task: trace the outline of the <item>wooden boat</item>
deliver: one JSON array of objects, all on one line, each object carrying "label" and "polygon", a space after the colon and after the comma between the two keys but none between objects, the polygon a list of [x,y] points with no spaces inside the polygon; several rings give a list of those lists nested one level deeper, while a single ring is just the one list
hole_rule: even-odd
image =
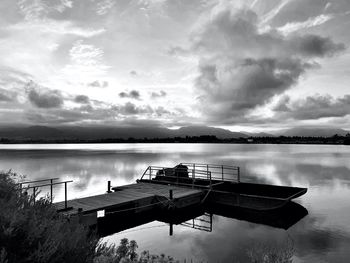
[{"label": "wooden boat", "polygon": [[275,210],[281,208],[294,199],[301,196],[307,192],[307,188],[287,186],[280,186],[264,184],[241,182],[239,167],[235,166],[215,165],[209,164],[185,163],[181,163],[173,168],[163,167],[149,166],[139,181],[172,185],[177,185],[187,187],[198,188],[203,189],[203,196],[202,203],[213,205],[217,204],[256,210],[261,211]]}]

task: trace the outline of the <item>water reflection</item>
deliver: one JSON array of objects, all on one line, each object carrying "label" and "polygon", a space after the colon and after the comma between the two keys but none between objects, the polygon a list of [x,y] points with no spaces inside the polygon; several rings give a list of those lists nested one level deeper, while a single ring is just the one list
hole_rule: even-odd
[{"label": "water reflection", "polygon": [[[247,248],[257,243],[277,243],[293,238],[296,249],[294,258],[296,262],[347,262],[350,255],[350,205],[349,201],[350,191],[350,148],[346,146],[290,145],[246,145],[204,144],[109,144],[101,145],[0,145],[0,170],[12,169],[17,172],[27,175],[28,179],[40,179],[50,177],[60,177],[64,179],[73,179],[74,183],[69,186],[69,198],[78,197],[95,193],[106,192],[107,180],[111,180],[113,185],[120,185],[134,182],[149,165],[173,166],[180,162],[218,163],[228,165],[237,165],[241,167],[242,180],[266,183],[308,187],[308,193],[297,200],[308,210],[309,214],[287,230],[274,228],[264,225],[259,222],[254,223],[238,218],[234,219],[221,215],[214,215],[212,219],[213,225],[212,232],[203,232],[180,225],[174,225],[174,236],[169,236],[168,224],[158,221],[143,221],[141,226],[106,237],[107,241],[118,243],[122,237],[137,240],[141,250],[148,249],[155,253],[165,253],[181,259],[190,258],[212,262],[225,262],[234,260],[245,262]],[[57,189],[56,199],[61,198],[60,189]]]},{"label": "water reflection", "polygon": [[251,209],[241,208],[234,208],[230,206],[220,205],[207,205],[195,208],[191,207],[192,208],[170,211],[154,211],[140,214],[130,213],[126,214],[112,213],[98,219],[98,223],[97,228],[100,235],[105,236],[154,221],[158,221],[166,223],[170,226],[169,234],[173,236],[173,225],[179,225],[202,231],[211,232],[213,231],[213,215],[233,219],[241,220],[287,230],[308,214],[308,212],[302,205],[292,202],[290,202],[282,208],[269,211],[259,211]]}]

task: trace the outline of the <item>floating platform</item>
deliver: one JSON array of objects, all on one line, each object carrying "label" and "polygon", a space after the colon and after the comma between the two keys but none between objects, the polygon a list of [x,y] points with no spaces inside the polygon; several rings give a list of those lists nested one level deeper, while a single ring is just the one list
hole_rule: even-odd
[{"label": "floating platform", "polygon": [[200,207],[214,207],[219,205],[240,213],[253,214],[257,211],[269,213],[283,208],[293,199],[306,193],[306,188],[260,184],[241,182],[239,167],[233,166],[215,165],[191,163],[182,163],[172,168],[151,166],[146,169],[141,178],[134,184],[112,187],[108,183],[108,191],[104,194],[54,203],[58,212],[77,218],[87,225],[97,225],[98,212],[102,213],[101,217],[116,216],[126,221],[136,213],[151,214],[161,214],[163,219],[169,214],[173,218],[178,213]]},{"label": "floating platform", "polygon": [[114,192],[98,195],[59,202],[54,204],[58,211],[68,216],[77,215],[82,215],[82,219],[89,225],[93,224],[97,220],[92,220],[93,218],[97,218],[97,211],[103,211],[104,216],[112,213],[127,214],[127,215],[161,209],[182,209],[191,206],[198,205],[203,197],[203,190],[173,186],[169,187],[169,185],[144,183],[140,182],[140,183],[131,184],[113,188]]}]

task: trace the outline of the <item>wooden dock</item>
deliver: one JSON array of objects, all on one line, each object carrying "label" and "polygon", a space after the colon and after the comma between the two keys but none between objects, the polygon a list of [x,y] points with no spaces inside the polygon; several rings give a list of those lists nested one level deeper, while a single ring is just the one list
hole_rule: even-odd
[{"label": "wooden dock", "polygon": [[[53,203],[59,213],[80,221],[89,226],[97,224],[98,217],[113,216],[123,217],[127,222],[136,213],[147,212],[153,214],[165,212],[174,215],[171,211],[178,209],[190,209],[204,205],[202,204],[216,205],[220,204],[235,208],[242,208],[260,211],[268,211],[281,208],[293,199],[306,193],[306,188],[245,183],[240,181],[240,167],[232,166],[186,163],[182,163],[172,168],[152,166],[147,168],[137,183],[112,188],[108,180],[107,192],[103,194],[70,200],[67,199],[67,185],[70,181],[56,182],[57,178],[28,182],[22,182],[19,186],[27,185],[26,189],[32,188],[34,197],[37,188],[44,186],[50,186],[51,203],[53,194],[53,185],[64,184],[65,194],[65,201]],[[29,186],[28,183],[42,183],[48,180],[50,183]]]},{"label": "wooden dock", "polygon": [[[83,215],[90,215],[97,217],[97,211],[104,210],[106,214],[120,212],[131,212],[135,213],[147,211],[157,208],[183,208],[200,203],[203,193],[200,189],[194,189],[170,185],[154,184],[150,183],[140,182],[141,183],[131,184],[113,188],[114,192],[70,200],[67,201],[67,203],[63,202],[53,203],[57,208],[57,210],[66,215],[73,215],[81,213]],[[69,209],[65,209],[66,205]]]}]

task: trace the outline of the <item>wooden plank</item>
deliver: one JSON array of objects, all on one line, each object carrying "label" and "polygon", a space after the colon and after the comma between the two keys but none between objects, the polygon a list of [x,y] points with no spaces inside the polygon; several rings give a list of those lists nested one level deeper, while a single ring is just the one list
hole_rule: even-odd
[{"label": "wooden plank", "polygon": [[[165,200],[169,198],[169,189],[173,190],[173,199],[184,199],[188,198],[193,199],[193,196],[199,196],[203,193],[201,190],[182,187],[148,183],[138,183],[136,184],[131,184],[112,188],[116,192],[102,194],[93,196],[70,200],[67,203],[68,207],[73,207],[73,209],[65,213],[72,214],[76,213],[78,208],[82,208],[84,213],[87,213],[105,209],[118,209],[118,207],[134,206],[135,203],[142,204],[150,204],[156,200],[154,197],[156,196],[165,198]],[[59,209],[64,208],[64,201],[53,204]],[[186,204],[186,200],[181,203]],[[141,205],[139,205],[141,209]]]}]

